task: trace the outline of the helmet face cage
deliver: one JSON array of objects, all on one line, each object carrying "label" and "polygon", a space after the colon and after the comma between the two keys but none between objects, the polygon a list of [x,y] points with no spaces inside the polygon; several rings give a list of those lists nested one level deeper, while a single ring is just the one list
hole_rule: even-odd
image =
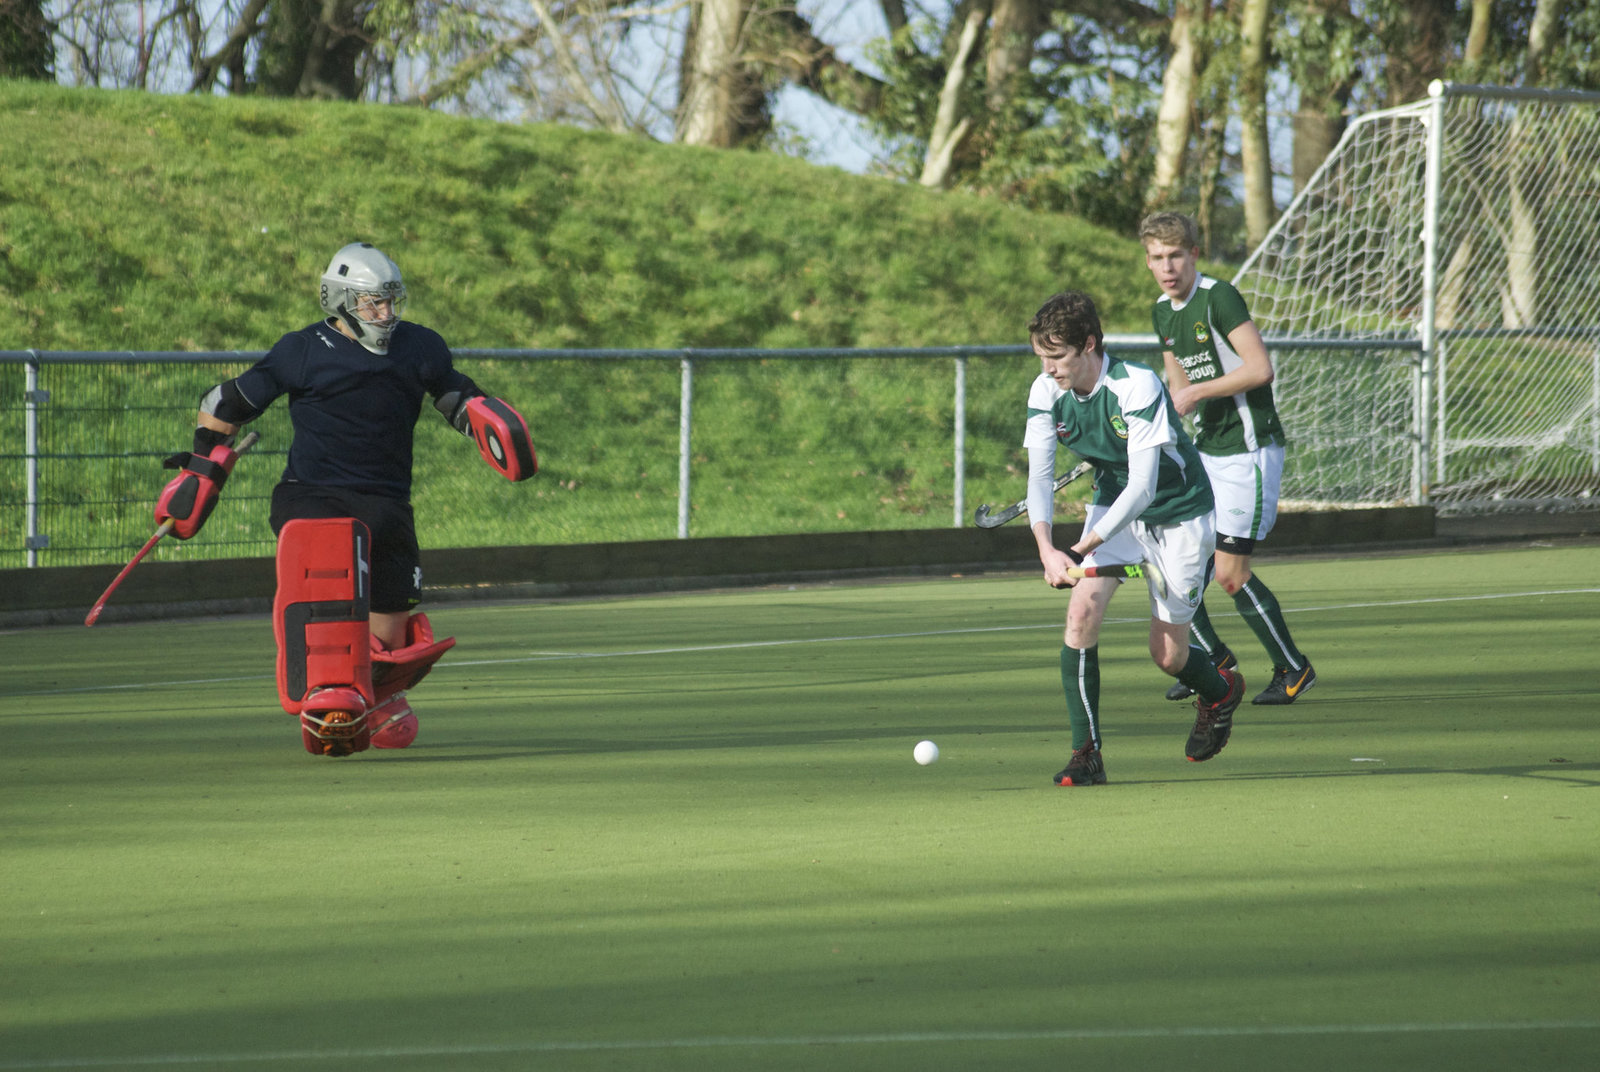
[{"label": "helmet face cage", "polygon": [[[374,353],[387,354],[391,335],[400,321],[407,294],[398,266],[370,243],[354,243],[343,248],[335,254],[321,280],[320,305],[326,313],[340,320],[363,347]],[[377,307],[386,302],[387,310]]]}]

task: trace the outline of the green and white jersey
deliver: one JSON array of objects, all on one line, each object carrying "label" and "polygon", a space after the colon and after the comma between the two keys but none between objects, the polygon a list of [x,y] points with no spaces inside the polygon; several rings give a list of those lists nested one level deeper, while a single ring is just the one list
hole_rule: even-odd
[{"label": "green and white jersey", "polygon": [[[1153,325],[1164,349],[1173,353],[1192,384],[1217,379],[1241,365],[1243,361],[1227,342],[1228,334],[1251,319],[1243,298],[1232,284],[1199,274],[1193,294],[1184,302],[1176,302],[1164,294],[1153,306]],[[1246,392],[1203,401],[1195,410],[1196,443],[1200,451],[1210,455],[1232,455],[1286,442],[1269,383]]]},{"label": "green and white jersey", "polygon": [[1060,387],[1052,378],[1041,373],[1031,385],[1024,448],[1064,446],[1095,467],[1094,504],[1110,506],[1128,485],[1129,452],[1153,447],[1160,450],[1155,498],[1137,519],[1150,524],[1169,524],[1209,514],[1214,507],[1210,484],[1196,448],[1182,425],[1158,376],[1150,367],[1106,355],[1098,382],[1086,397]]}]

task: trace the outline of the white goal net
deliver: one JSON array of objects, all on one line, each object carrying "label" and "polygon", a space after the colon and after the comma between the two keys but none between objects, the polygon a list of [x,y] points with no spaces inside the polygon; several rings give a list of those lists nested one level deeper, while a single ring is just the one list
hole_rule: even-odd
[{"label": "white goal net", "polygon": [[1291,443],[1284,500],[1332,504],[1433,503],[1441,514],[1474,514],[1506,509],[1568,509],[1600,506],[1600,118],[1600,94],[1435,84],[1428,100],[1359,117],[1238,274],[1236,281],[1273,352],[1278,374],[1275,390]]}]

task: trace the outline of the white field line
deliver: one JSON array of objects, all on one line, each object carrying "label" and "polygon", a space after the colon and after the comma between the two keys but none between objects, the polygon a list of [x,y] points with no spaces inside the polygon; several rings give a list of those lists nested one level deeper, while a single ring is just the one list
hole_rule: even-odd
[{"label": "white field line", "polygon": [[[685,654],[832,643],[850,643],[926,637],[968,635],[1063,628],[1060,623],[1033,625],[971,627],[958,629],[846,635],[590,652],[534,652],[525,656],[476,660],[453,659],[439,664],[435,672],[455,668],[510,665],[554,661]],[[1574,588],[1383,601],[1352,602],[1285,609],[1286,614],[1314,612],[1573,595],[1600,594],[1600,588]],[[271,679],[273,675],[164,680],[114,685],[90,685],[71,688],[0,693],[0,699],[220,684]],[[1106,624],[1127,624],[1146,620],[1142,617],[1107,617]]]},{"label": "white field line", "polygon": [[292,1062],[467,1058],[477,1056],[533,1055],[562,1053],[643,1052],[696,1049],[874,1046],[995,1042],[999,1043],[1089,1040],[1238,1039],[1484,1033],[1544,1033],[1600,1030],[1600,1020],[1330,1024],[1216,1027],[1175,1027],[949,1032],[892,1032],[843,1035],[694,1037],[673,1039],[558,1041],[428,1047],[386,1047],[229,1053],[145,1055],[97,1058],[62,1057],[0,1061],[0,1072],[35,1072],[48,1069],[128,1068],[197,1065],[217,1066]]}]

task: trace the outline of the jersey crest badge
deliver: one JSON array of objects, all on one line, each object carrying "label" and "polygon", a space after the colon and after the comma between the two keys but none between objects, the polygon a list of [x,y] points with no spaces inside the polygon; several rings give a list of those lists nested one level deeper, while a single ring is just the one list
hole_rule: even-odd
[{"label": "jersey crest badge", "polygon": [[1206,323],[1202,321],[1197,321],[1194,326],[1194,336],[1197,343],[1204,344],[1208,342],[1210,337]]},{"label": "jersey crest badge", "polygon": [[1125,419],[1120,415],[1111,415],[1110,422],[1113,432],[1121,439],[1126,440],[1128,437],[1128,428]]}]

